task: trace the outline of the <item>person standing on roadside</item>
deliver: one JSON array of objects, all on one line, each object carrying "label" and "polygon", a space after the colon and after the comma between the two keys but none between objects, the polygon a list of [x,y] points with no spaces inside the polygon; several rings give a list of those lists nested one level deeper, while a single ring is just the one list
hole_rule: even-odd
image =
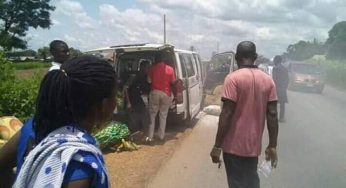
[{"label": "person standing on roadside", "polygon": [[282,65],[282,57],[280,56],[275,56],[274,59],[274,63],[275,65],[273,69],[273,78],[276,86],[278,99],[278,102],[280,106],[279,120],[280,122],[284,122],[285,120],[285,103],[289,102],[288,101],[287,90],[289,83],[289,76],[287,68]]},{"label": "person standing on roadside", "polygon": [[[19,132],[6,143],[0,150],[0,174],[8,174],[12,172],[14,167],[17,167],[17,176],[14,187],[110,187],[109,182],[108,174],[106,170],[103,157],[96,140],[91,134],[93,130],[102,128],[110,119],[116,105],[115,96],[117,88],[116,81],[116,75],[113,67],[106,61],[97,57],[88,55],[84,55],[72,59],[63,64],[61,68],[52,70],[47,73],[41,83],[39,93],[36,102],[36,108],[34,117],[32,121],[34,134],[32,146],[21,147],[21,141],[25,142],[27,137],[22,136],[23,131]],[[12,184],[12,179],[3,179],[0,186]],[[21,149],[26,154],[22,156]],[[19,166],[18,157],[22,164]]]},{"label": "person standing on roadside", "polygon": [[160,125],[158,131],[159,140],[163,141],[165,136],[166,123],[168,112],[173,100],[172,84],[176,81],[175,73],[173,67],[170,66],[169,61],[162,57],[163,55],[157,57],[157,63],[152,66],[149,72],[149,81],[151,84],[151,91],[149,97],[149,104],[150,118],[151,122],[149,128],[147,141],[150,142],[152,141],[154,134],[156,118],[158,111],[159,113],[159,123]]},{"label": "person standing on roadside", "polygon": [[[7,149],[0,156],[0,166],[7,165],[8,168],[5,167],[0,170],[5,176],[6,181],[3,186],[8,187],[10,186],[6,184],[11,184],[11,181],[15,178],[12,170],[13,166],[17,168],[16,173],[16,177],[24,162],[25,157],[34,146],[35,134],[33,127],[33,116],[24,123],[20,131],[14,135],[8,143],[13,146],[9,147],[2,147]],[[69,49],[66,43],[60,40],[55,40],[50,43],[50,51],[53,57],[53,61],[49,71],[60,69],[60,67],[64,62],[68,60],[69,56]],[[4,161],[4,157],[6,157]],[[1,162],[5,161],[5,163]]]},{"label": "person standing on roadside", "polygon": [[236,59],[239,69],[226,77],[224,84],[224,89],[222,98],[223,104],[222,111],[220,115],[218,128],[214,147],[210,153],[213,163],[221,163],[220,156],[222,152],[223,154],[229,188],[256,188],[260,187],[259,178],[257,171],[258,157],[261,153],[263,131],[265,126],[265,121],[267,118],[267,125],[269,136],[269,144],[265,151],[266,156],[266,160],[271,160],[271,164],[275,169],[278,160],[276,151],[278,132],[277,105],[277,96],[274,82],[270,76],[258,69],[254,64],[257,56],[255,43],[248,41],[244,41],[237,45]]},{"label": "person standing on roadside", "polygon": [[59,40],[53,40],[50,44],[50,51],[53,58],[52,66],[50,67],[49,71],[53,70],[60,69],[61,65],[70,57],[70,53],[68,45],[63,41]]}]

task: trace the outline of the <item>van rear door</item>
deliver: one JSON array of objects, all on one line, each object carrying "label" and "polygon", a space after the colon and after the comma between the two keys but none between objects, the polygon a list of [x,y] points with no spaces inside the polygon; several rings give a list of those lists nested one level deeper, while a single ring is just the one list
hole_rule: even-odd
[{"label": "van rear door", "polygon": [[203,97],[204,84],[203,67],[201,63],[199,55],[194,53],[193,55],[195,66],[196,64],[198,79],[199,77],[198,81],[199,85],[199,97],[201,100],[202,103]]},{"label": "van rear door", "polygon": [[183,77],[188,79],[187,80],[186,87],[187,88],[188,100],[188,108],[191,119],[192,118],[197,115],[200,109],[201,103],[202,98],[200,92],[200,87],[199,80],[200,80],[197,68],[197,65],[192,54],[186,53],[179,53],[179,57],[180,61],[185,68],[187,70],[183,72]]}]

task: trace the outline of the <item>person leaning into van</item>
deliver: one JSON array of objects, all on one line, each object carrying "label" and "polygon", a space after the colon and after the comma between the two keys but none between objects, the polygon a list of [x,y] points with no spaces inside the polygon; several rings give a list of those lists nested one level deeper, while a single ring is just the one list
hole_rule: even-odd
[{"label": "person leaning into van", "polygon": [[151,68],[149,72],[149,77],[148,79],[151,84],[151,91],[149,97],[149,105],[150,117],[151,121],[148,132],[148,136],[147,141],[152,141],[154,135],[155,125],[155,121],[157,113],[159,112],[159,123],[160,125],[158,131],[158,135],[160,140],[164,140],[165,135],[166,121],[169,109],[172,103],[173,99],[173,93],[171,87],[171,85],[175,83],[176,79],[174,69],[170,66],[169,61],[165,60],[164,56],[158,56],[156,63]]},{"label": "person leaning into van", "polygon": [[138,131],[142,131],[147,132],[148,127],[150,123],[150,117],[147,106],[148,100],[148,96],[150,92],[150,85],[147,80],[147,76],[150,65],[150,62],[145,60],[140,63],[140,69],[129,88],[127,94],[128,92],[129,103],[131,107],[130,116],[130,120],[129,127],[132,132]]}]

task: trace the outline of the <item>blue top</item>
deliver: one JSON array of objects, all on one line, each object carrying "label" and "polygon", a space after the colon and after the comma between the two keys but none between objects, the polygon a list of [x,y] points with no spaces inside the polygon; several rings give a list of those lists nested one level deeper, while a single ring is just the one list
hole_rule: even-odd
[{"label": "blue top", "polygon": [[[35,133],[33,129],[33,119],[31,118],[22,126],[21,131],[21,133],[19,141],[19,144],[17,148],[17,154],[16,158],[17,168],[16,174],[18,177],[18,175],[23,164],[29,141],[35,139]],[[71,160],[71,161],[68,165],[65,173],[64,182],[65,183],[78,180],[91,178],[94,177],[95,173],[91,166],[78,162],[74,160]]]},{"label": "blue top", "polygon": [[16,155],[17,170],[16,174],[18,175],[21,168],[24,162],[24,160],[28,145],[28,143],[30,140],[34,140],[35,136],[35,134],[33,130],[32,121],[33,123],[33,118],[31,118],[22,126],[21,131],[19,142],[19,144],[17,148],[17,157]]}]

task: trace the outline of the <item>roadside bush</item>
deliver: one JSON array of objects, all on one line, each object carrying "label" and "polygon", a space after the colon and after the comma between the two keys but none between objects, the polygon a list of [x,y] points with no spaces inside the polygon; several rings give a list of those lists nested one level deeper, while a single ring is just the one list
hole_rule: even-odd
[{"label": "roadside bush", "polygon": [[5,81],[0,87],[0,116],[12,115],[18,118],[23,121],[27,120],[31,116],[34,114],[35,108],[35,103],[38,92],[40,82],[42,77],[38,75],[36,75],[30,78],[22,79],[17,78],[12,81]]},{"label": "roadside bush", "polygon": [[32,77],[23,79],[24,78],[19,78],[15,77],[13,64],[4,60],[0,55],[0,116],[15,116],[22,121],[26,120],[34,114],[35,108],[35,103],[38,92],[39,86],[42,79],[42,75],[36,74]]},{"label": "roadside bush", "polygon": [[46,62],[22,62],[20,63],[13,63],[14,68],[17,70],[23,70],[34,69],[43,68],[47,68],[51,66],[52,65]]},{"label": "roadside bush", "polygon": [[316,60],[311,62],[314,63],[321,65],[325,72],[326,76],[326,80],[328,84],[341,88],[346,89],[346,61],[339,61],[321,60]]},{"label": "roadside bush", "polygon": [[12,63],[3,58],[3,56],[0,52],[0,83],[7,80],[13,80],[15,78],[14,73],[14,66],[13,68]]}]

